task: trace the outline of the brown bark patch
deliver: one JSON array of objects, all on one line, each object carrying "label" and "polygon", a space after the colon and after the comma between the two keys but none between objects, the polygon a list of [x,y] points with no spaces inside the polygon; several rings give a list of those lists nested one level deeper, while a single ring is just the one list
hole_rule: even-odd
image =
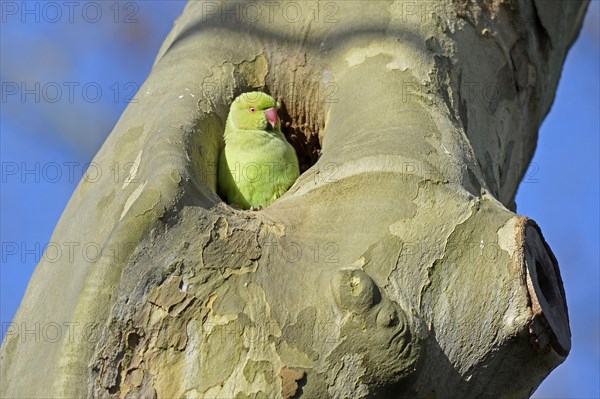
[{"label": "brown bark patch", "polygon": [[280,376],[282,380],[282,395],[284,399],[290,399],[296,396],[300,387],[301,381],[306,375],[306,372],[303,370],[295,370],[287,367],[283,367],[280,372]]}]

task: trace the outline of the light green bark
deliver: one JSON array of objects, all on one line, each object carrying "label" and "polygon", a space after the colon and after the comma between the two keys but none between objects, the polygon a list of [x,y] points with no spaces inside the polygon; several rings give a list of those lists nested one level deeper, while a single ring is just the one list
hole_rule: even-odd
[{"label": "light green bark", "polygon": [[[579,32],[587,2],[574,1],[488,0],[481,4],[413,1],[297,3],[301,16],[295,24],[281,14],[286,3],[255,3],[264,10],[261,21],[251,22],[247,13],[221,20],[220,2],[190,2],[163,45],[150,75],[94,159],[104,173],[98,182],[81,181],[53,234],[52,242],[100,245],[103,254],[92,262],[81,250],[52,264],[44,260],[37,266],[14,324],[76,323],[56,344],[16,332],[7,334],[0,356],[2,397],[275,397],[360,397],[467,398],[527,397],[553,368],[562,362],[570,349],[568,318],[557,264],[535,223],[514,214],[514,195],[534,152],[539,125],[552,104],[564,56]],[[283,198],[260,212],[236,211],[220,201],[216,193],[216,164],[229,103],[241,92],[254,89],[272,93],[283,105],[284,128],[306,171]]]}]

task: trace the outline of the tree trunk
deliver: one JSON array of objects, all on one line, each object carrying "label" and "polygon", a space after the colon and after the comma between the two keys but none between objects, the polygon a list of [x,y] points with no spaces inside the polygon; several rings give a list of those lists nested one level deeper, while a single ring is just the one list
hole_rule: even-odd
[{"label": "tree trunk", "polygon": [[[2,397],[148,397],[267,398],[276,397],[527,398],[550,371],[562,362],[570,351],[570,333],[564,292],[556,260],[534,221],[515,214],[515,193],[535,150],[538,128],[552,103],[565,55],[580,30],[587,2],[534,0],[445,1],[189,3],[160,50],[152,72],[96,156],[88,174],[77,187],[53,235],[53,243],[35,271],[22,304],[1,348]],[[287,194],[263,211],[239,211],[223,203],[215,193],[217,160],[229,104],[239,93],[256,89],[270,93],[280,101],[284,132],[298,152],[303,173]]]}]

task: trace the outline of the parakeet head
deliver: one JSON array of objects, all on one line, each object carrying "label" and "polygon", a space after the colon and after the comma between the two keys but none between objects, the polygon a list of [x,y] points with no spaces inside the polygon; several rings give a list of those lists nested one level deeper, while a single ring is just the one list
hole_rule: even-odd
[{"label": "parakeet head", "polygon": [[237,97],[230,107],[229,119],[235,129],[244,130],[279,130],[279,119],[277,113],[277,103],[271,96],[261,92],[250,92],[244,93]]}]

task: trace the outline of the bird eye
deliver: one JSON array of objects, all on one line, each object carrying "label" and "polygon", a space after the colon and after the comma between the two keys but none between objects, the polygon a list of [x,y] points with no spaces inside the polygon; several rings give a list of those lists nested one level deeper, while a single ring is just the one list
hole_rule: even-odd
[{"label": "bird eye", "polygon": [[255,112],[255,107],[253,106],[252,105],[249,109],[250,112],[253,113]]}]

